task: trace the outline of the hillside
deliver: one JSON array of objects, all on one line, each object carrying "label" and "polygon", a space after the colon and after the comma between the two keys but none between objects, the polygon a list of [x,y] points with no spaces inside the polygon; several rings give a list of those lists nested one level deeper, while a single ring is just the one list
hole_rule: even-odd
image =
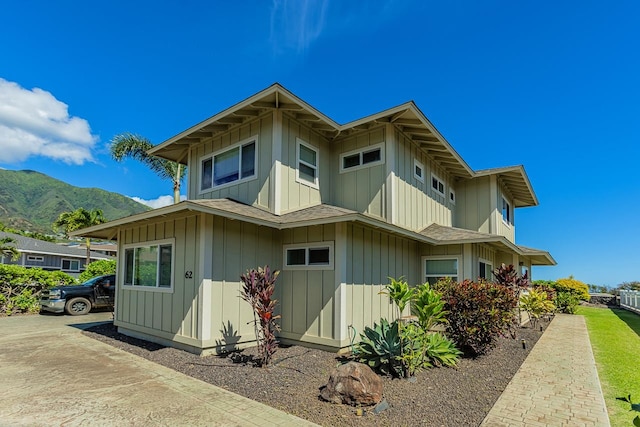
[{"label": "hillside", "polygon": [[84,188],[76,187],[38,172],[28,170],[14,171],[0,169],[0,221],[6,225],[13,228],[46,233],[52,233],[51,225],[57,218],[61,212],[74,210],[80,207],[90,210],[95,209],[101,209],[106,220],[113,220],[151,209],[122,195],[95,188]]}]

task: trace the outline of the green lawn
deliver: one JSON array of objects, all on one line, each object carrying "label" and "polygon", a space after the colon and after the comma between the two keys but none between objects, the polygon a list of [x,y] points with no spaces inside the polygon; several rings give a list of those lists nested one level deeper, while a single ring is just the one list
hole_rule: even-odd
[{"label": "green lawn", "polygon": [[602,388],[612,426],[632,426],[632,421],[640,412],[630,411],[630,404],[615,399],[631,393],[633,403],[640,403],[640,316],[626,310],[580,307],[577,314],[585,316],[587,326]]}]

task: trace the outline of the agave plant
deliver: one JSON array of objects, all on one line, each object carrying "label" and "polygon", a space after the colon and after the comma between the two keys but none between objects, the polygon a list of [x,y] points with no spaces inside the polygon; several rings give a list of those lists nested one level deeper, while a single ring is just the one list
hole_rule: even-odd
[{"label": "agave plant", "polygon": [[364,331],[361,335],[361,341],[354,347],[354,355],[358,361],[364,363],[386,375],[400,376],[403,374],[401,361],[402,347],[400,337],[398,322],[389,323],[387,319],[381,318],[379,324],[374,323],[374,328],[365,327]]},{"label": "agave plant", "polygon": [[440,333],[431,333],[426,335],[426,356],[433,365],[452,367],[456,366],[462,353],[455,346],[453,342]]}]

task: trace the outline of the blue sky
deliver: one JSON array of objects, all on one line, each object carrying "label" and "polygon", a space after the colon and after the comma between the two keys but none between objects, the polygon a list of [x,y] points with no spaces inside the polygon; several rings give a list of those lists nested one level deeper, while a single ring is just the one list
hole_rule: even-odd
[{"label": "blue sky", "polygon": [[559,266],[534,268],[534,279],[554,279],[571,275],[588,283],[611,285],[640,279],[637,240],[640,236],[640,175],[638,171],[640,126],[640,3],[631,1],[527,1],[328,1],[298,0],[231,2],[189,1],[44,2],[28,1],[3,4],[0,51],[0,167],[7,169],[34,169],[77,186],[101,188],[150,201],[171,195],[171,186],[134,161],[117,164],[108,156],[108,143],[115,134],[128,131],[143,135],[157,144],[277,81],[341,124],[412,99],[474,170],[523,163],[539,199],[541,206],[516,210],[517,243],[551,251]]}]

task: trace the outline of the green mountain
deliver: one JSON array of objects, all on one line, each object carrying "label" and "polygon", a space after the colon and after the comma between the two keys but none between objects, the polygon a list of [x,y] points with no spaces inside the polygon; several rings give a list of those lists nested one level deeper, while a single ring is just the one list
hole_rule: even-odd
[{"label": "green mountain", "polygon": [[19,229],[51,234],[52,230],[52,224],[62,212],[69,211],[82,207],[88,210],[101,209],[106,220],[112,220],[149,210],[150,208],[122,195],[95,188],[84,188],[76,187],[38,172],[29,170],[17,171],[4,170],[0,169],[0,222],[9,227]]}]

